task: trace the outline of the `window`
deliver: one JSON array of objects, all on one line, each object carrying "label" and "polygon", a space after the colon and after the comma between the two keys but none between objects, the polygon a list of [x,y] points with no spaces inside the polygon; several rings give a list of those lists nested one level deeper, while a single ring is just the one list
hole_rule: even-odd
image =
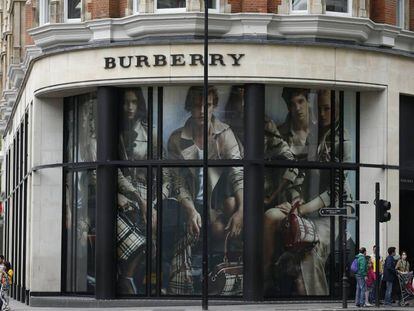
[{"label": "window", "polygon": [[72,22],[77,22],[81,20],[81,16],[82,2],[81,0],[65,0],[65,21]]},{"label": "window", "polygon": [[46,24],[50,22],[49,17],[50,19],[49,8],[49,1],[51,0],[42,0],[40,1],[39,12],[39,24],[40,26]]},{"label": "window", "polygon": [[[186,0],[156,0],[155,2],[154,0],[155,7],[155,11],[158,12],[170,13],[173,12],[185,12],[186,10]],[[213,10],[218,10],[219,6],[219,0],[208,0],[208,4],[210,9]],[[139,11],[139,0],[134,1],[134,11],[137,12]]]},{"label": "window", "polygon": [[292,0],[291,3],[291,11],[295,13],[306,13],[308,9],[308,0]]},{"label": "window", "polygon": [[326,10],[327,14],[337,14],[341,15],[343,14],[347,15],[351,14],[352,8],[352,1],[350,0],[327,0],[326,3]]},{"label": "window", "polygon": [[404,0],[397,0],[396,9],[396,26],[403,28],[404,28],[405,21],[404,17],[405,13],[404,6]]}]

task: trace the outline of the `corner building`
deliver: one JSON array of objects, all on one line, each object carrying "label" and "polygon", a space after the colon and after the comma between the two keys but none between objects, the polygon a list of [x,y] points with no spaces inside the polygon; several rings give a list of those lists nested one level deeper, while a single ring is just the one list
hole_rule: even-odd
[{"label": "corner building", "polygon": [[[392,202],[391,221],[381,224],[380,252],[384,256],[389,245],[414,255],[411,208],[414,198],[412,169],[414,154],[411,121],[414,116],[414,1],[316,0],[218,0],[209,2],[209,58],[203,59],[203,1],[135,0],[1,0],[2,30],[0,128],[3,137],[1,156],[1,191],[4,208],[3,252],[15,269],[12,298],[38,306],[76,296],[88,297],[92,300],[135,298],[133,303],[164,298],[169,301],[200,297],[202,288],[202,239],[208,242],[209,288],[210,298],[257,301],[289,299],[335,299],[340,297],[344,250],[350,263],[360,245],[371,250],[375,240],[375,183],[380,182],[381,198]],[[208,124],[203,124],[203,66],[209,64]],[[324,210],[334,207],[346,208],[349,219],[321,216]],[[203,236],[201,225],[207,216],[209,234]],[[203,144],[203,133],[208,128],[208,141]],[[299,227],[286,226],[296,221]],[[303,234],[296,240],[297,229]],[[358,200],[370,202],[359,206]]]}]

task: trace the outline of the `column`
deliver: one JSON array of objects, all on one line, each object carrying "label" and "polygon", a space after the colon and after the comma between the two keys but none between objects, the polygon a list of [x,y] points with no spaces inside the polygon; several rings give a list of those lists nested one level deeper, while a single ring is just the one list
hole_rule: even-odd
[{"label": "column", "polygon": [[[97,189],[96,194],[97,198],[96,219],[96,252],[95,256],[96,274],[96,299],[113,299],[116,295],[116,221],[117,195],[117,168],[105,165],[98,165],[97,172]],[[99,87],[98,93],[97,156],[97,161],[101,163],[118,159],[118,122],[117,111],[118,93],[116,88],[108,87]]]},{"label": "column", "polygon": [[244,287],[244,299],[250,301],[258,301],[263,300],[263,223],[264,209],[263,205],[264,195],[264,183],[262,182],[264,178],[264,128],[265,86],[262,84],[246,84],[245,89],[245,155],[244,180]]}]

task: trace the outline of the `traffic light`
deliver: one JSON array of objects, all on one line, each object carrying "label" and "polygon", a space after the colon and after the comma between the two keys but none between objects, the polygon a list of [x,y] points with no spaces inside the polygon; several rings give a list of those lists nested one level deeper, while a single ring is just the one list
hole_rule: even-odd
[{"label": "traffic light", "polygon": [[391,217],[391,213],[389,211],[391,208],[391,203],[388,201],[380,199],[378,203],[379,221],[380,222],[386,222],[390,221]]}]

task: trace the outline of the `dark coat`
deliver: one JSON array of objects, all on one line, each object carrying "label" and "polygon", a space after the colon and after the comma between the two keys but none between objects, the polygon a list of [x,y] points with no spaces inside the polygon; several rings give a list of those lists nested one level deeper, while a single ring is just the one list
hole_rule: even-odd
[{"label": "dark coat", "polygon": [[395,268],[396,264],[394,259],[393,256],[389,255],[386,259],[385,261],[384,268],[383,276],[383,280],[387,282],[394,282],[394,281],[396,277],[396,270]]}]

